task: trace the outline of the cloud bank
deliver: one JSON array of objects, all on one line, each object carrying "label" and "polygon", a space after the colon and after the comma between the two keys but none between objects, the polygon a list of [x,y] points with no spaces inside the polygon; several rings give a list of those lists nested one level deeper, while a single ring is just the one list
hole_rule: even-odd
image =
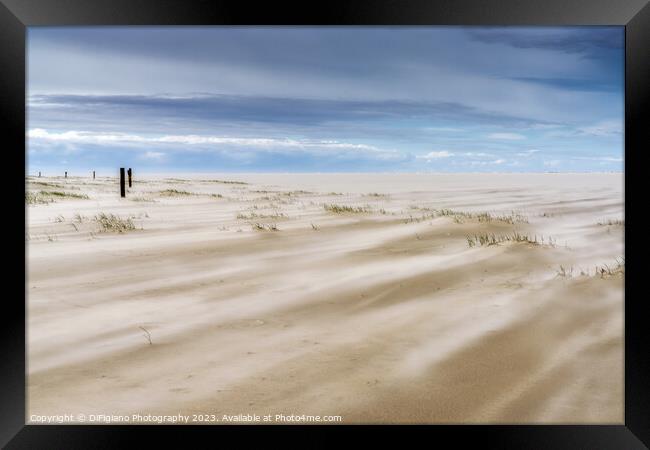
[{"label": "cloud bank", "polygon": [[98,27],[36,28],[28,30],[28,168],[113,167],[130,160],[144,169],[329,171],[416,170],[451,171],[476,170],[546,170],[551,160],[557,170],[622,170],[623,142],[623,29],[619,27],[369,27],[225,27]]}]

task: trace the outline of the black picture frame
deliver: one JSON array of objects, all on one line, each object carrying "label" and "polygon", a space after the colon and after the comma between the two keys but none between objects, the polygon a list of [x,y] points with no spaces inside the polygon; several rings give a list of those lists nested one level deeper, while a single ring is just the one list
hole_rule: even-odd
[{"label": "black picture frame", "polygon": [[[625,291],[625,421],[622,425],[421,426],[399,427],[408,432],[411,439],[421,439],[432,444],[453,440],[500,448],[576,448],[603,449],[646,448],[650,443],[650,354],[646,343],[650,342],[644,307],[647,295],[632,288],[641,281],[646,243],[636,223],[640,221],[641,205],[632,198],[637,186],[642,186],[649,127],[642,120],[647,105],[650,76],[650,7],[647,0],[568,0],[522,1],[450,0],[438,1],[416,0],[349,0],[291,3],[224,0],[0,0],[0,118],[5,126],[3,157],[12,159],[4,168],[2,183],[10,192],[11,217],[25,217],[23,194],[18,187],[25,184],[25,154],[18,151],[25,148],[25,90],[26,26],[110,25],[486,25],[623,25],[626,31],[625,134],[625,234],[626,268]],[[4,261],[12,272],[7,279],[15,290],[5,295],[2,307],[2,345],[0,395],[0,444],[5,448],[103,448],[128,447],[134,438],[146,433],[147,439],[160,438],[173,445],[178,435],[207,438],[214,433],[235,432],[246,442],[252,429],[275,435],[283,426],[262,427],[186,426],[105,426],[25,425],[25,283],[26,247],[18,243]],[[327,443],[328,436],[315,442],[313,434],[324,427],[315,426],[290,426],[291,437],[312,444]],[[26,221],[12,220],[10,224],[11,241],[18,242]],[[338,438],[345,438],[351,426],[327,427]],[[370,430],[375,438],[384,439],[387,430],[395,431],[396,426]]]}]

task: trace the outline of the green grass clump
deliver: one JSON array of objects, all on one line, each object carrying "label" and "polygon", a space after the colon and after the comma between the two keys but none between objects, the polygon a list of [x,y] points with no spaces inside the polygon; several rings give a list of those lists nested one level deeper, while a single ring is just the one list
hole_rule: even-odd
[{"label": "green grass clump", "polygon": [[122,219],[118,215],[101,213],[94,217],[94,219],[100,226],[102,231],[107,232],[116,232],[121,233],[135,229],[135,226],[131,218]]},{"label": "green grass clump", "polygon": [[324,204],[323,207],[326,211],[338,214],[351,213],[367,213],[372,211],[370,207],[367,206],[363,207],[355,207],[346,205],[330,204]]}]

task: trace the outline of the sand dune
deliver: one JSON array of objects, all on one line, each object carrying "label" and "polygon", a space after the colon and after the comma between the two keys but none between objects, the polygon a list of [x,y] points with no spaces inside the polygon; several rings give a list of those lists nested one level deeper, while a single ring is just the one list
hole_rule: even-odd
[{"label": "sand dune", "polygon": [[[140,177],[122,200],[114,178],[30,178],[27,239],[28,415],[67,414],[291,414],[340,415],[344,423],[623,423],[623,415],[623,199],[621,174],[467,174],[461,175],[223,174],[167,177]],[[101,229],[100,212],[131,221],[134,229],[121,232]],[[478,237],[504,239],[492,245],[481,245]],[[55,195],[54,191],[88,196],[83,198]]]}]

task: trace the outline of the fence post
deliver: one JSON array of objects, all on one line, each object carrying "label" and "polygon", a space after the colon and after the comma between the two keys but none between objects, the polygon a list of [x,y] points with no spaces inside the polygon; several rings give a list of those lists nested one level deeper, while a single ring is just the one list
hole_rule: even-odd
[{"label": "fence post", "polygon": [[124,168],[120,168],[120,194],[123,199],[125,196],[125,170]]},{"label": "fence post", "polygon": [[38,177],[40,178],[41,177],[41,173],[39,170],[39,174]]},{"label": "fence post", "polygon": [[130,167],[127,172],[128,172],[128,183],[130,189],[132,186],[132,170]]},{"label": "fence post", "polygon": [[93,180],[95,180],[95,171],[93,171]]},{"label": "fence post", "polygon": [[65,171],[65,178],[67,178],[67,171]]}]

